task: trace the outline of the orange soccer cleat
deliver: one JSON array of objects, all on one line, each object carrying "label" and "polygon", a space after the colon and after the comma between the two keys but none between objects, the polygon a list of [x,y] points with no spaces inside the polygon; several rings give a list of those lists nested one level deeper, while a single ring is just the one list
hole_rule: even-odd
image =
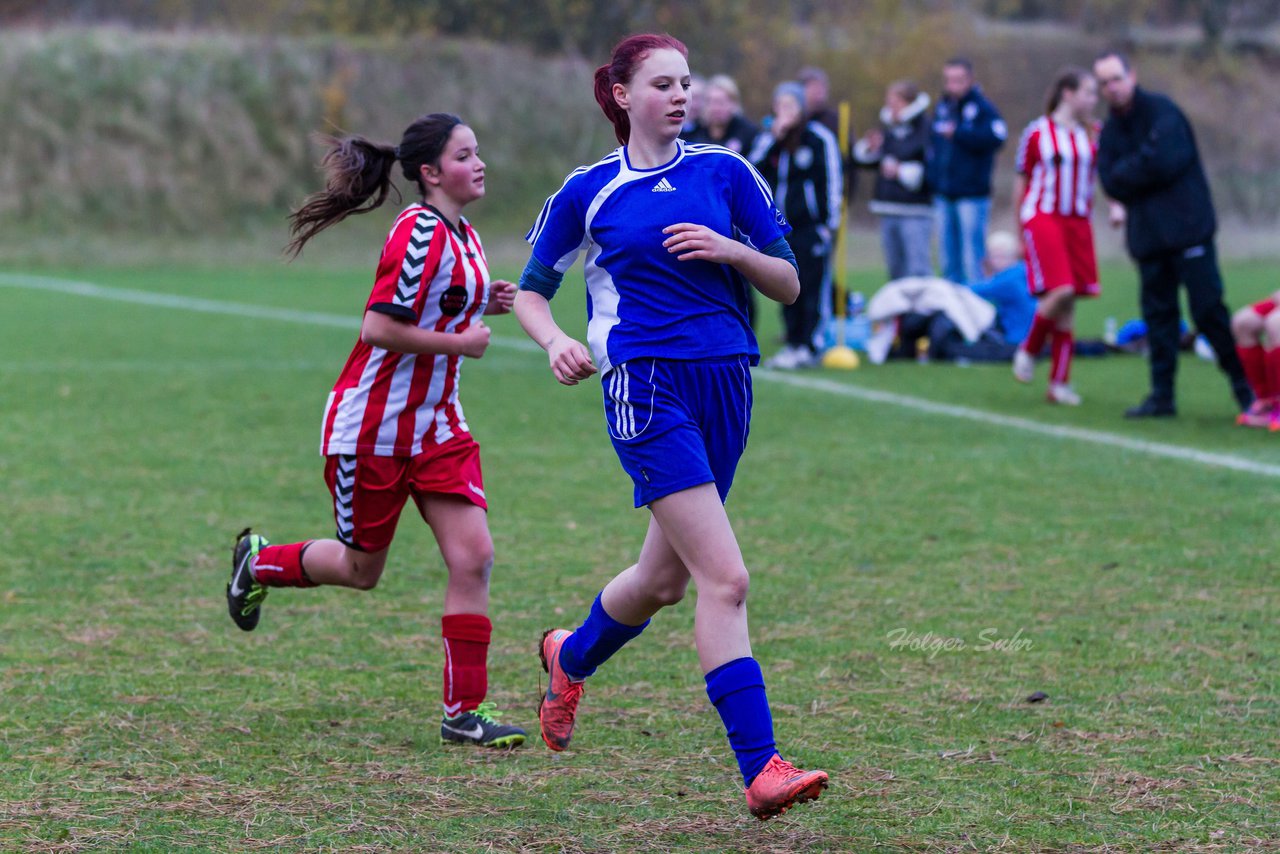
[{"label": "orange soccer cleat", "polygon": [[551,629],[544,633],[540,647],[541,664],[549,677],[548,687],[540,703],[538,713],[542,738],[552,751],[562,751],[567,747],[571,739],[575,721],[577,707],[584,690],[583,682],[571,681],[560,667],[559,658],[562,645],[574,633],[563,629]]},{"label": "orange soccer cleat", "polygon": [[828,786],[828,774],[823,771],[802,771],[775,754],[755,778],[746,790],[746,798],[750,812],[762,821],[783,814],[795,804],[818,799],[822,790]]},{"label": "orange soccer cleat", "polygon": [[1270,399],[1257,399],[1247,409],[1239,414],[1236,419],[1236,424],[1240,426],[1253,427],[1268,429],[1276,429],[1273,425],[1275,418],[1275,409],[1274,402]]}]

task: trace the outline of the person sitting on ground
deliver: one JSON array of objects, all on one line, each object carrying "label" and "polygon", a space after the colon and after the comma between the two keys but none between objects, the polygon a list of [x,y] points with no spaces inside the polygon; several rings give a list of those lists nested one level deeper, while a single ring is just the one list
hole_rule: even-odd
[{"label": "person sitting on ground", "polygon": [[986,242],[986,257],[982,263],[989,278],[968,284],[975,294],[994,305],[997,311],[997,323],[1006,342],[1013,345],[1021,344],[1029,332],[1037,301],[1030,295],[1026,286],[1026,268],[1016,236],[1004,230],[991,233]]},{"label": "person sitting on ground", "polygon": [[1280,431],[1280,290],[1267,298],[1240,309],[1233,314],[1231,325],[1237,351],[1247,379],[1255,397],[1254,402],[1237,417],[1237,425],[1268,428],[1272,431]]}]

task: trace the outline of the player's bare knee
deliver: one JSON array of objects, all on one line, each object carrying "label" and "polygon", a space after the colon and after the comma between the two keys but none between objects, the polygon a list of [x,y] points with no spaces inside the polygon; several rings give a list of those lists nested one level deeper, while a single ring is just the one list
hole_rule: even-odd
[{"label": "player's bare knee", "polygon": [[1233,316],[1231,326],[1233,335],[1239,343],[1252,344],[1264,325],[1262,320],[1251,307],[1237,311]]},{"label": "player's bare knee", "polygon": [[652,602],[661,607],[669,607],[682,601],[686,594],[689,579],[686,575],[683,579],[671,579],[660,582],[649,591]]},{"label": "player's bare knee", "polygon": [[1268,346],[1274,346],[1275,343],[1280,342],[1280,311],[1273,311],[1263,320],[1262,327],[1267,340]]},{"label": "player's bare knee", "polygon": [[362,568],[357,565],[353,570],[350,576],[350,586],[355,589],[365,591],[371,590],[375,588],[379,582],[381,573],[374,573]]},{"label": "player's bare knee", "polygon": [[724,603],[737,608],[746,602],[750,584],[749,572],[744,567],[723,573],[714,583],[714,594]]},{"label": "player's bare knee", "polygon": [[446,562],[451,581],[475,585],[488,585],[494,561],[493,545],[489,543],[482,547],[478,546],[461,554],[453,555]]},{"label": "player's bare knee", "polygon": [[385,551],[373,554],[367,554],[349,550],[347,557],[349,587],[364,591],[375,589],[379,581],[385,565]]}]

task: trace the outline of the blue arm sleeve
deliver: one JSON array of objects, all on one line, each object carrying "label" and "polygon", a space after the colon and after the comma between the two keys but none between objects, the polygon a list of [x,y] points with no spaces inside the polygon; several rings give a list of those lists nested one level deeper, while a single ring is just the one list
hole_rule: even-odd
[{"label": "blue arm sleeve", "polygon": [[798,264],[791,248],[785,238],[779,238],[774,241],[760,250],[764,254],[773,257],[785,260],[798,270]]},{"label": "blue arm sleeve", "polygon": [[522,273],[518,285],[519,289],[537,293],[549,301],[554,297],[562,282],[563,274],[544,264],[531,256],[529,261]]}]

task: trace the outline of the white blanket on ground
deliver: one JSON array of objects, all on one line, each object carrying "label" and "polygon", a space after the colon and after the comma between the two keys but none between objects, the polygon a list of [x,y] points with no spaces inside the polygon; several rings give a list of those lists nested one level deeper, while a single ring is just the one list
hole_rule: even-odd
[{"label": "white blanket on ground", "polygon": [[965,339],[971,343],[977,340],[985,330],[992,326],[996,318],[996,308],[975,294],[968,288],[937,277],[906,277],[889,282],[874,294],[867,306],[867,316],[872,323],[884,323],[910,312],[925,314],[943,312],[955,325]]}]

